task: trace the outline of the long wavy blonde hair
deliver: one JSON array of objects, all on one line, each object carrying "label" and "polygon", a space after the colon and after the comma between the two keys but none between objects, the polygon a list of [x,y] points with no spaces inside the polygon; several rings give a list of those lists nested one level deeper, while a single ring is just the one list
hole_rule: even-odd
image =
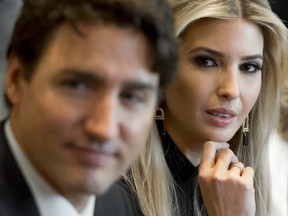
[{"label": "long wavy blonde hair", "polygon": [[[264,39],[264,62],[262,74],[262,87],[257,101],[249,115],[250,119],[250,147],[242,148],[242,133],[240,128],[229,142],[232,149],[239,159],[246,165],[253,166],[255,173],[254,179],[256,202],[256,216],[264,216],[269,214],[270,173],[268,163],[268,145],[270,134],[276,126],[279,113],[279,92],[283,75],[287,70],[287,59],[288,53],[287,30],[284,25],[271,10],[269,4],[266,0],[170,0],[171,6],[175,13],[176,27],[176,34],[181,41],[187,27],[192,23],[203,18],[213,18],[227,20],[240,18],[252,22],[259,26],[262,31]],[[161,142],[155,125],[154,124],[147,142],[147,147],[138,160],[131,166],[131,175],[125,175],[124,177],[136,194],[139,201],[142,212],[147,216],[175,216],[180,215],[179,210],[176,192],[176,186],[165,160]],[[192,201],[198,216],[207,214],[201,210],[203,206],[200,205],[196,193]]]},{"label": "long wavy blonde hair", "polygon": [[286,73],[285,83],[283,86],[283,90],[281,95],[280,112],[279,129],[278,127],[279,132],[284,139],[288,142],[288,70]]}]

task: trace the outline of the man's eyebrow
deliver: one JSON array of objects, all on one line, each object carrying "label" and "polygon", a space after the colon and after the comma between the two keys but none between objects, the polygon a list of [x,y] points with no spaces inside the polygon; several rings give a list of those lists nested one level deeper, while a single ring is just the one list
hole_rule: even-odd
[{"label": "man's eyebrow", "polygon": [[82,80],[91,80],[102,82],[104,82],[104,78],[100,76],[94,71],[78,69],[70,68],[65,68],[67,69],[63,69],[61,74],[64,76],[73,76]]},{"label": "man's eyebrow", "polygon": [[212,53],[214,55],[221,57],[225,57],[225,54],[221,52],[205,47],[201,46],[199,47],[198,47],[189,51],[188,54],[200,51],[209,52],[207,53]]},{"label": "man's eyebrow", "polygon": [[153,91],[157,89],[159,87],[156,85],[154,85],[150,83],[144,81],[140,81],[136,80],[134,81],[128,81],[124,83],[124,87],[127,89],[131,89],[144,90]]},{"label": "man's eyebrow", "polygon": [[[62,70],[62,75],[65,76],[72,76],[76,78],[78,78],[83,81],[96,82],[94,83],[104,84],[108,82],[105,78],[106,77],[99,76],[95,71],[78,69],[71,68],[67,68],[67,69]],[[158,85],[155,84],[150,82],[143,79],[129,79],[123,82],[123,87],[127,89],[150,90],[154,90],[158,89]]]}]

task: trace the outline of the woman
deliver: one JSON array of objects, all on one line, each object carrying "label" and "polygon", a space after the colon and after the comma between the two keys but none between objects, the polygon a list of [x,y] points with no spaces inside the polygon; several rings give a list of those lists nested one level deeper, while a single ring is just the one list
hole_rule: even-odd
[{"label": "woman", "polygon": [[287,68],[287,34],[284,24],[272,13],[267,0],[172,0],[171,5],[175,12],[176,24],[176,33],[180,41],[180,58],[178,74],[164,92],[164,99],[157,111],[157,119],[158,130],[154,127],[149,138],[146,151],[137,162],[132,166],[131,171],[125,178],[135,192],[143,214],[149,216],[202,215],[255,215],[263,216],[269,214],[269,187],[268,156],[267,151],[268,139],[277,119],[278,111],[279,90],[282,74]]}]

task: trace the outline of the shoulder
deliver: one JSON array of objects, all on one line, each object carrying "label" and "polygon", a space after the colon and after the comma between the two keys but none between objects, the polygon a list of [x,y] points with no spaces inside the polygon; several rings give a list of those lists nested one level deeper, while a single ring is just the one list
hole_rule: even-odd
[{"label": "shoulder", "polygon": [[95,215],[100,216],[108,215],[127,216],[139,216],[144,215],[139,212],[138,211],[133,195],[127,187],[122,181],[120,181],[116,183],[102,196],[97,196],[96,201],[95,211]]},{"label": "shoulder", "polygon": [[40,216],[39,212],[30,190],[17,164],[8,145],[8,142],[5,136],[4,129],[4,120],[0,124],[0,215],[11,216],[25,215],[34,216]]}]

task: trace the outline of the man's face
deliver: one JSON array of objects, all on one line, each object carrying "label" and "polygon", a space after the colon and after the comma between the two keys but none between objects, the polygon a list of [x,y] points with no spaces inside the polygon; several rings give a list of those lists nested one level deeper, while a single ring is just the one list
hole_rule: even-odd
[{"label": "man's face", "polygon": [[78,194],[103,193],[124,172],[143,149],[152,120],[156,102],[159,79],[158,75],[149,71],[149,45],[144,35],[136,30],[109,25],[95,24],[97,25],[79,25],[80,30],[84,33],[85,37],[77,35],[69,25],[60,26],[36,66],[34,75],[29,82],[24,79],[21,72],[21,65],[17,59],[12,57],[7,78],[7,94],[13,104],[11,115],[12,128],[18,141],[28,157],[41,175],[59,192],[72,199],[77,198]]}]

